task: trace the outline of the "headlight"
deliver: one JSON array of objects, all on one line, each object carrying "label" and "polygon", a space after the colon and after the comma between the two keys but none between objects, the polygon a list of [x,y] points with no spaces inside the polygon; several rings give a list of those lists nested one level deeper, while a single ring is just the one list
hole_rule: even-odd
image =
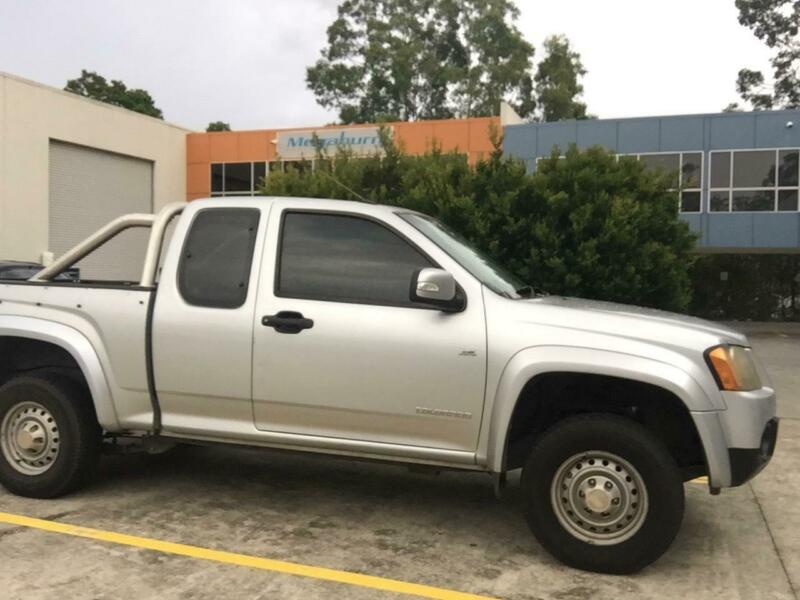
[{"label": "headlight", "polygon": [[761,382],[751,355],[751,349],[746,347],[733,345],[721,345],[708,349],[705,353],[706,360],[713,374],[720,389],[730,391],[749,391],[761,388]]}]

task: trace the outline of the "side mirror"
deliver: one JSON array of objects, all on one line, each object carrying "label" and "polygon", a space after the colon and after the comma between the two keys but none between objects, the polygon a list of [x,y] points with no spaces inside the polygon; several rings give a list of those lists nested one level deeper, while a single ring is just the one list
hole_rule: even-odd
[{"label": "side mirror", "polygon": [[444,270],[436,268],[424,268],[414,273],[411,283],[410,296],[410,301],[436,307],[447,312],[457,312],[464,309],[465,301],[462,291],[460,294],[452,274]]}]

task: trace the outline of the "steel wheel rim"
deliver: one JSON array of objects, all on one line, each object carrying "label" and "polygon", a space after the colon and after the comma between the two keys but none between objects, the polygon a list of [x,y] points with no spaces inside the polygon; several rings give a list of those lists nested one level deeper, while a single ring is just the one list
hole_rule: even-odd
[{"label": "steel wheel rim", "polygon": [[50,411],[40,404],[32,401],[26,401],[14,405],[6,414],[0,426],[0,445],[4,458],[12,468],[25,475],[39,475],[50,469],[58,457],[60,448],[60,437],[57,423]]},{"label": "steel wheel rim", "polygon": [[551,499],[554,511],[561,525],[573,536],[585,542],[597,545],[611,545],[620,543],[630,538],[640,530],[646,518],[649,506],[647,490],[640,474],[631,464],[620,457],[608,452],[593,450],[574,455],[564,461],[556,472],[551,485]]}]

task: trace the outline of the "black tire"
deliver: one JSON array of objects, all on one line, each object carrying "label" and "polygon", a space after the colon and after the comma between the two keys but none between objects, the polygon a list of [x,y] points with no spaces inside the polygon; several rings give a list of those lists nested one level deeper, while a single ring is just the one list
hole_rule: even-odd
[{"label": "black tire", "polygon": [[[0,429],[6,422],[7,415],[12,421],[11,412],[24,403],[34,403],[41,406],[49,413],[41,422],[45,425],[51,417],[52,440],[59,444],[46,471],[39,473],[24,473],[14,467],[9,460],[7,446],[0,446],[0,483],[9,491],[17,495],[36,498],[55,498],[74,490],[86,482],[95,472],[101,449],[101,433],[89,393],[82,385],[62,375],[48,372],[15,377],[0,387]],[[6,431],[2,430],[0,436],[6,435]],[[0,443],[5,443],[4,438],[0,437]]]},{"label": "black tire", "polygon": [[[565,564],[583,570],[613,574],[627,574],[637,572],[659,558],[671,545],[680,527],[684,510],[684,494],[682,477],[674,459],[661,441],[636,422],[617,416],[602,414],[590,414],[572,417],[558,423],[543,434],[534,447],[524,467],[522,481],[528,523],[535,536],[548,551]],[[560,497],[582,492],[577,483],[582,480],[584,485],[596,485],[593,480],[585,479],[589,469],[609,468],[569,462],[570,458],[594,451],[619,457],[635,469],[645,489],[636,496],[637,490],[627,490],[627,500],[637,500],[648,509],[638,518],[638,530],[631,526],[628,539],[607,539],[599,544],[585,528],[586,536],[581,540],[581,527],[589,527],[576,516],[573,524],[565,514],[570,498]],[[610,536],[614,536],[614,526],[626,527],[623,517],[621,523],[612,524]],[[563,485],[565,481],[580,489],[577,493]],[[601,518],[598,513],[590,513],[588,507],[583,506],[591,518]],[[564,509],[557,509],[554,505],[558,500],[566,504]],[[559,519],[557,511],[573,530],[568,529]],[[565,464],[574,465],[571,469],[559,470]],[[576,473],[574,483],[567,472]],[[621,515],[628,511],[614,508]],[[554,485],[556,476],[562,484]],[[625,504],[624,496],[617,504]],[[583,474],[575,469],[585,468]],[[590,498],[588,492],[580,497]]]}]

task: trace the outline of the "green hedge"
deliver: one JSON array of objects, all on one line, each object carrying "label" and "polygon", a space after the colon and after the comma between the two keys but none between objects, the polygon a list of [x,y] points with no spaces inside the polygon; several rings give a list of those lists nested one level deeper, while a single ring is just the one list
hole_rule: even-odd
[{"label": "green hedge", "polygon": [[800,255],[746,254],[701,255],[691,272],[694,293],[690,308],[690,313],[716,320],[800,321]]},{"label": "green hedge", "polygon": [[580,151],[573,146],[560,158],[557,152],[539,162],[535,174],[527,173],[523,162],[503,157],[499,141],[493,154],[471,167],[463,155],[433,150],[422,156],[408,156],[384,135],[385,157],[359,158],[340,152],[333,161],[321,155],[316,170],[275,172],[262,182],[262,192],[269,195],[368,200],[417,210],[441,219],[528,283],[551,293],[623,302],[685,312],[691,299],[690,269],[694,260],[694,236],[678,216],[676,193],[668,191],[669,177],[649,172],[637,161],[620,160],[612,153],[598,147]]}]

